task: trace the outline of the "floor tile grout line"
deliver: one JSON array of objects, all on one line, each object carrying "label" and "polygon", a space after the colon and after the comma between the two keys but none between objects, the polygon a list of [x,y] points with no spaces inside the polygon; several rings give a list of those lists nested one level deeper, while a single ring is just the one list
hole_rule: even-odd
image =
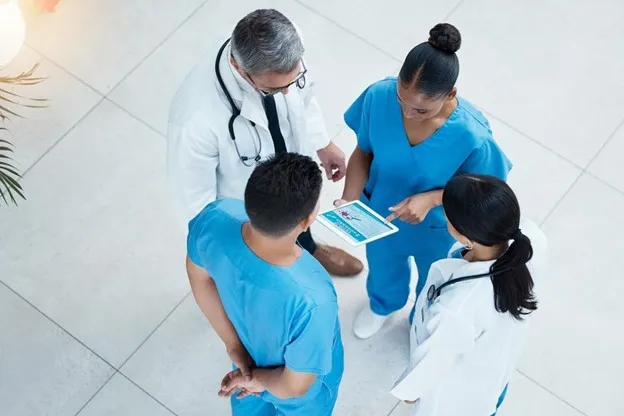
[{"label": "floor tile grout line", "polygon": [[127,375],[122,372],[123,371],[118,371],[118,374],[122,376],[145,394],[151,398],[160,405],[167,410],[174,416],[179,416],[175,412],[155,397],[145,389],[133,380]]},{"label": "floor tile grout line", "polygon": [[58,68],[60,70],[65,73],[78,82],[91,90],[98,95],[102,97],[104,94],[89,84],[84,80],[72,72],[67,69],[56,61],[45,55],[40,51],[38,49],[27,43],[23,44],[34,52],[41,56],[41,60],[47,61]]},{"label": "floor tile grout line", "polygon": [[132,116],[137,120],[141,121],[145,125],[162,136],[162,134],[149,125],[115,102],[107,97],[123,82],[133,73],[186,23],[190,19],[208,2],[204,0],[179,24],[160,42],[150,51],[107,92],[103,93],[72,72],[49,57],[30,44],[25,44],[32,50],[64,72],[99,95],[100,97],[96,103],[64,133],[40,156],[20,175],[22,180],[30,170],[36,165],[70,133],[106,99]]},{"label": "floor tile grout line", "polygon": [[555,150],[547,146],[538,140],[534,138],[500,117],[496,115],[484,108],[481,110],[491,118],[501,123],[522,136],[550,153],[555,155],[559,158],[577,168],[582,171],[586,171],[582,166],[562,155]]},{"label": "floor tile grout line", "polygon": [[392,416],[392,413],[397,409],[400,404],[400,399],[393,407],[387,415],[388,416]]},{"label": "floor tile grout line", "polygon": [[552,215],[557,209],[563,201],[573,189],[577,184],[583,176],[588,176],[601,183],[620,195],[624,196],[624,191],[619,189],[615,186],[609,183],[603,179],[588,171],[583,170],[577,177],[566,191],[562,196],[555,204],[540,223],[540,226],[543,226],[546,222]]},{"label": "floor tile grout line", "polygon": [[168,40],[192,17],[206,4],[208,0],[203,0],[200,5],[196,8],[179,24],[153,48],[115,84],[105,93],[102,91],[91,85],[76,74],[53,59],[26,41],[24,45],[31,49],[38,54],[44,59],[48,61],[71,76],[72,77],[95,92],[99,95],[106,97],[125,80],[154,53]]},{"label": "floor tile grout line", "polygon": [[[301,0],[292,0],[296,3],[305,8],[311,12],[321,17],[346,32],[355,37],[384,55],[397,62],[402,64],[402,58],[397,57],[386,51],[381,47],[373,43],[364,37],[347,28],[330,17],[310,6]],[[446,20],[450,18],[453,13],[463,4],[465,0],[459,0],[453,7],[441,20]]]},{"label": "floor tile grout line", "polygon": [[443,22],[448,21],[452,16],[459,8],[465,1],[466,0],[459,0],[455,6],[454,5],[450,12],[445,15],[442,19]]},{"label": "floor tile grout line", "polygon": [[86,402],[75,414],[75,416],[78,416],[93,400],[103,389],[112,379],[117,373],[118,375],[118,370],[115,370],[113,373],[100,387]]},{"label": "floor tile grout line", "polygon": [[2,280],[0,280],[0,284],[4,286],[34,309],[40,314],[57,327],[81,345],[114,370],[117,371],[118,369],[113,365],[79,339],[66,329],[49,316],[27,299]]},{"label": "floor tile grout line", "polygon": [[[82,117],[75,123],[56,141],[34,162],[26,170],[22,175],[22,179],[28,171],[36,164],[71,131],[81,122],[97,107],[102,103],[103,99],[108,99],[109,102],[114,103],[117,107],[121,108],[127,113],[131,115],[136,119],[142,121],[141,119],[135,116],[130,112],[109,98],[110,93],[112,92],[133,73],[168,40],[191,18],[209,1],[205,0],[197,7],[179,24],[160,42],[140,60],[140,62],[124,75],[124,77],[118,82],[106,93],[100,91],[65,67],[49,57],[35,47],[27,43],[25,45],[55,66],[100,96],[100,98],[92,108]],[[162,136],[163,135],[148,124],[144,122],[143,123]]]},{"label": "floor tile grout line", "polygon": [[378,46],[374,44],[365,38],[358,34],[345,27],[336,21],[304,3],[303,1],[299,0],[293,0],[293,1],[311,12],[316,15],[321,17],[332,24],[363,42],[367,45],[371,47],[396,62],[401,63],[402,60],[385,51],[385,50]]},{"label": "floor tile grout line", "polygon": [[122,369],[125,364],[134,356],[153,335],[169,318],[180,306],[189,296],[191,293],[190,289],[175,306],[171,310],[155,327],[137,347],[121,364],[118,369]]},{"label": "floor tile grout line", "polygon": [[170,412],[174,415],[177,416],[177,414],[132,380],[120,370],[127,361],[135,355],[140,348],[153,334],[188,297],[191,292],[189,291],[156,327],[131,355],[118,368],[113,365],[62,326],[24,297],[3,281],[0,279],[0,284],[4,286],[10,291],[31,307],[46,319],[77,342],[107,365],[113,370],[112,374],[92,396],[79,410],[76,414],[77,416],[110,381],[116,374],[120,374],[130,382]]},{"label": "floor tile grout line", "polygon": [[[321,17],[348,33],[360,40],[369,46],[372,47],[386,56],[400,63],[402,62],[402,60],[385,51],[380,47],[374,44],[365,38],[352,31],[329,17],[304,3],[302,0],[293,0],[294,2],[307,9],[311,12]],[[583,167],[563,156],[556,151],[544,145],[544,144],[518,129],[508,122],[493,114],[485,108],[481,109],[493,118],[535,143],[544,149],[556,155],[563,160],[584,171]],[[459,8],[466,0],[460,0],[441,20],[448,20]]]},{"label": "floor tile grout line", "polygon": [[613,139],[624,125],[624,120],[623,118],[610,135],[609,135],[607,139],[587,164],[584,170],[588,170],[592,164],[599,156],[606,147]]},{"label": "floor tile grout line", "polygon": [[558,201],[554,205],[549,211],[544,218],[540,223],[540,227],[543,227],[544,225],[561,204],[565,198],[566,198],[582,177],[586,173],[583,171],[581,171],[572,183]]},{"label": "floor tile grout line", "polygon": [[589,171],[585,171],[584,173],[588,176],[589,176],[605,185],[610,188],[614,191],[620,194],[624,195],[624,190],[621,190],[615,186],[603,179]]},{"label": "floor tile grout line", "polygon": [[150,130],[155,133],[162,138],[166,139],[167,138],[166,134],[162,133],[158,129],[147,122],[140,117],[134,114],[129,110],[119,103],[115,101],[110,97],[104,97],[105,100],[113,105],[123,112],[125,113],[136,121],[143,125]]},{"label": "floor tile grout line", "polygon": [[67,136],[73,131],[74,131],[79,124],[84,120],[102,103],[105,98],[104,96],[101,96],[95,104],[81,117],[64,133],[46,149],[44,153],[39,156],[21,175],[21,180],[51,151]]},{"label": "floor tile grout line", "polygon": [[150,51],[131,69],[125,74],[123,78],[110,88],[106,94],[103,94],[107,97],[128,78],[148,59],[157,51],[172,37],[179,31],[181,27],[187,23],[191,18],[197,14],[197,12],[205,6],[208,0],[203,0],[198,7],[197,7],[180,23],[166,36]]},{"label": "floor tile grout line", "polygon": [[520,374],[539,387],[550,395],[564,403],[568,406],[576,411],[581,415],[588,416],[588,414],[582,411],[576,407],[566,400],[562,398],[558,395],[522,371],[515,370]]}]

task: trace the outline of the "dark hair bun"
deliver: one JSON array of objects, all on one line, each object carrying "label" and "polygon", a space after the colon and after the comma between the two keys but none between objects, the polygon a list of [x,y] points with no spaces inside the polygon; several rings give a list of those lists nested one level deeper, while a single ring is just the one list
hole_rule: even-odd
[{"label": "dark hair bun", "polygon": [[452,25],[447,23],[439,23],[430,30],[429,35],[428,43],[434,47],[446,53],[455,53],[460,49],[461,43],[461,35],[458,29]]}]

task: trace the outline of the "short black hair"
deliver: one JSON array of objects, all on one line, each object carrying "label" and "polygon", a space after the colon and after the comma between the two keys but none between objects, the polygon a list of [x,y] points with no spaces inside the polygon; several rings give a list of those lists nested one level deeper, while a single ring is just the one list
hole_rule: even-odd
[{"label": "short black hair", "polygon": [[321,171],[317,163],[309,157],[297,153],[279,153],[260,163],[254,170],[247,183],[244,196],[246,212],[253,227],[264,234],[273,237],[280,237],[289,233],[315,210],[319,200],[323,181]]},{"label": "short black hair", "polygon": [[459,74],[459,61],[456,53],[461,45],[461,35],[458,29],[452,25],[447,23],[436,24],[429,32],[430,36],[427,42],[423,42],[412,49],[407,55],[400,71],[399,78],[403,84],[412,86],[418,91],[430,96],[441,96],[450,93],[454,87]]}]

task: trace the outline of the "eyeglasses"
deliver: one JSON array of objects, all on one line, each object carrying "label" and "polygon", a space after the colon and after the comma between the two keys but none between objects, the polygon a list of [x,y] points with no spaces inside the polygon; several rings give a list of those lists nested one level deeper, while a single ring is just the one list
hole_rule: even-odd
[{"label": "eyeglasses", "polygon": [[268,91],[261,89],[253,79],[250,74],[246,74],[251,81],[261,94],[265,97],[274,95],[290,88],[291,86],[296,85],[298,89],[303,89],[306,84],[306,77],[307,69],[303,60],[301,60],[301,64],[303,68],[303,71],[299,73],[297,77],[293,81],[286,85],[281,87],[273,88]]}]

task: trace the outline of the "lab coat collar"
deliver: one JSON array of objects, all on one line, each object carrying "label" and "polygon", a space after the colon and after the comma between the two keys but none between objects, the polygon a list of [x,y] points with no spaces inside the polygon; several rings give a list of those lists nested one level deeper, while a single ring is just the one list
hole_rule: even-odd
[{"label": "lab coat collar", "polygon": [[[230,62],[231,50],[230,44],[228,44],[223,53],[219,66],[223,80],[233,100],[240,110],[240,115],[244,118],[268,130],[268,124],[260,93],[240,75]],[[218,89],[220,89],[219,82],[215,81]]]}]

